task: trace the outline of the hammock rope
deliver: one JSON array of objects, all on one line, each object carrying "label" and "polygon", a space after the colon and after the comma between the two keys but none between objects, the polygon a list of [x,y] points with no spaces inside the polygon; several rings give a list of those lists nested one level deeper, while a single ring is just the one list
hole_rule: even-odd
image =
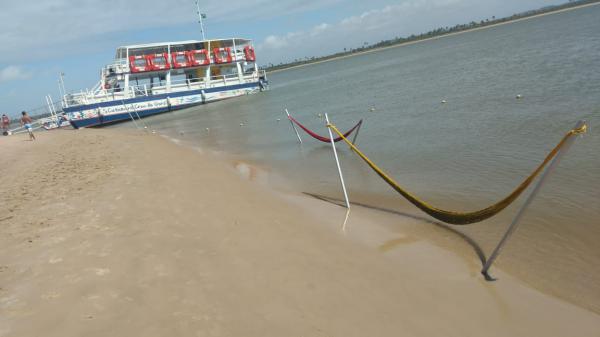
[{"label": "hammock rope", "polygon": [[585,133],[587,129],[587,125],[583,124],[581,127],[570,130],[550,152],[538,167],[511,193],[503,199],[492,205],[480,210],[469,212],[461,212],[445,210],[434,207],[402,188],[398,183],[375,164],[351,142],[332,124],[326,125],[337,134],[365,162],[389,185],[411,203],[426,213],[434,218],[447,223],[455,225],[465,225],[480,222],[489,218],[499,213],[519,197],[522,193],[534,180],[544,168],[558,153],[568,139],[574,136]]},{"label": "hammock rope", "polygon": [[[288,116],[289,119],[303,130],[312,137],[322,142],[326,142],[327,143],[331,142],[331,138],[321,136],[314,132],[309,129],[303,125],[294,118],[292,116]],[[342,136],[347,137],[351,134],[358,128],[362,125],[363,120],[361,118],[357,124],[348,131],[346,133],[342,134]],[[334,142],[338,142],[342,140],[343,139],[342,137],[338,137],[333,140]]]}]

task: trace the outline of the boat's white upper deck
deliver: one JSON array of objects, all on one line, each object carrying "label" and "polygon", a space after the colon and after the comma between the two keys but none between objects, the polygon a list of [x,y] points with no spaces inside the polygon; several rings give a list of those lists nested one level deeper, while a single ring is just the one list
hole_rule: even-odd
[{"label": "boat's white upper deck", "polygon": [[121,46],[116,49],[116,59],[121,59],[127,57],[130,53],[130,51],[141,52],[148,50],[165,49],[177,49],[173,47],[179,47],[200,44],[208,45],[211,44],[216,44],[227,45],[229,43],[237,45],[243,45],[250,44],[252,40],[241,38],[230,38],[226,39],[197,40],[174,41],[131,45]]}]

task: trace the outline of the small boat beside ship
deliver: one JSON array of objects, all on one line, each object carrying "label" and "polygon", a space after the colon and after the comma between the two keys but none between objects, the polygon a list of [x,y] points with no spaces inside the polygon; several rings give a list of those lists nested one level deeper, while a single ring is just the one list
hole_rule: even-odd
[{"label": "small boat beside ship", "polygon": [[240,38],[229,39],[195,40],[123,46],[117,48],[114,62],[104,67],[101,72],[101,78],[93,89],[73,94],[65,94],[62,101],[64,114],[74,128],[101,126],[114,123],[157,114],[263,91],[269,87],[265,71],[258,68],[255,51],[251,40]]}]

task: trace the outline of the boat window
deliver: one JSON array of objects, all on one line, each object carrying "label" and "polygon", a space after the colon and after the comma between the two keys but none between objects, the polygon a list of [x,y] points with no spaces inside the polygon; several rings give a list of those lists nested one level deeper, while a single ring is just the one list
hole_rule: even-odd
[{"label": "boat window", "polygon": [[167,61],[162,55],[155,57],[153,62],[155,65],[162,66],[166,65]]},{"label": "boat window", "polygon": [[204,62],[207,58],[205,54],[201,53],[193,53],[192,56],[193,60],[200,62]]},{"label": "boat window", "polygon": [[149,87],[151,83],[149,78],[144,77],[140,78],[136,77],[135,80],[135,85],[138,89],[143,90],[144,86]]},{"label": "boat window", "polygon": [[144,59],[135,59],[134,61],[134,65],[137,67],[142,67],[146,66],[146,60]]},{"label": "boat window", "polygon": [[176,75],[172,75],[171,78],[171,84],[173,85],[182,84],[186,84],[186,75],[184,74],[178,74]]},{"label": "boat window", "polygon": [[236,75],[238,74],[238,70],[237,67],[222,67],[221,72],[222,75]]},{"label": "boat window", "polygon": [[175,62],[183,64],[183,63],[187,63],[187,55],[176,55],[175,58]]},{"label": "boat window", "polygon": [[254,72],[255,70],[255,65],[253,64],[247,64],[243,66],[243,70],[244,74],[249,74]]}]

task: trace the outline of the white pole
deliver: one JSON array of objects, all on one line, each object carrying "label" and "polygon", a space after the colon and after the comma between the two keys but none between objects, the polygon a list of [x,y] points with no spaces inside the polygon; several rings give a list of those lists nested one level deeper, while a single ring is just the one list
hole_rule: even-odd
[{"label": "white pole", "polygon": [[[569,149],[575,140],[575,136],[571,136],[567,140],[540,178],[538,182],[524,203],[521,207],[504,235],[486,262],[481,272],[488,281],[492,281],[495,279],[488,274],[489,269],[500,253],[505,244],[517,228],[519,222],[525,213],[525,212],[541,188],[547,178],[559,163],[562,157]],[[576,124],[575,129],[581,128],[585,123],[585,121],[580,121]]]},{"label": "white pole", "polygon": [[61,72],[60,75],[60,84],[62,88],[63,95],[66,95],[66,91],[64,83],[64,73]]},{"label": "white pole", "polygon": [[200,11],[199,2],[200,1],[196,0],[195,3],[196,3],[197,11],[199,17],[199,21],[201,28],[202,37],[203,41],[206,40],[203,26],[202,15]]},{"label": "white pole", "polygon": [[62,90],[62,86],[61,84],[60,77],[58,81],[59,93],[61,97],[64,97],[64,94]]},{"label": "white pole", "polygon": [[66,90],[64,84],[64,74],[62,71],[59,75],[59,90],[61,93],[61,103],[63,107],[68,107],[66,99]]},{"label": "white pole", "polygon": [[293,122],[290,117],[290,115],[286,107],[285,110],[285,111],[292,126],[297,136],[299,142],[302,144],[302,142],[301,137],[300,137],[298,132]]},{"label": "white pole", "polygon": [[55,116],[54,115],[52,108],[50,104],[50,102],[48,98],[49,97],[48,95],[46,96],[45,97],[48,107],[48,111],[49,110],[51,116]]},{"label": "white pole", "polygon": [[237,53],[236,48],[235,39],[232,39],[233,49],[233,60],[236,61],[237,61]]},{"label": "white pole", "polygon": [[56,106],[55,108],[54,103],[51,96],[49,94],[48,96],[49,100],[53,111],[54,111],[54,115],[57,115]]},{"label": "white pole", "polygon": [[[342,173],[341,168],[338,157],[337,152],[335,145],[335,143],[331,129],[328,127],[327,126],[330,137],[331,144],[333,149],[334,155],[336,162],[340,180],[342,187],[347,208],[350,209],[350,204],[347,193]],[[327,112],[326,114],[325,112],[325,116],[327,124],[329,127],[330,123]]]},{"label": "white pole", "polygon": [[342,231],[345,232],[346,230],[346,225],[349,218],[350,210],[349,208],[348,208],[345,215],[345,218],[342,225]]}]

